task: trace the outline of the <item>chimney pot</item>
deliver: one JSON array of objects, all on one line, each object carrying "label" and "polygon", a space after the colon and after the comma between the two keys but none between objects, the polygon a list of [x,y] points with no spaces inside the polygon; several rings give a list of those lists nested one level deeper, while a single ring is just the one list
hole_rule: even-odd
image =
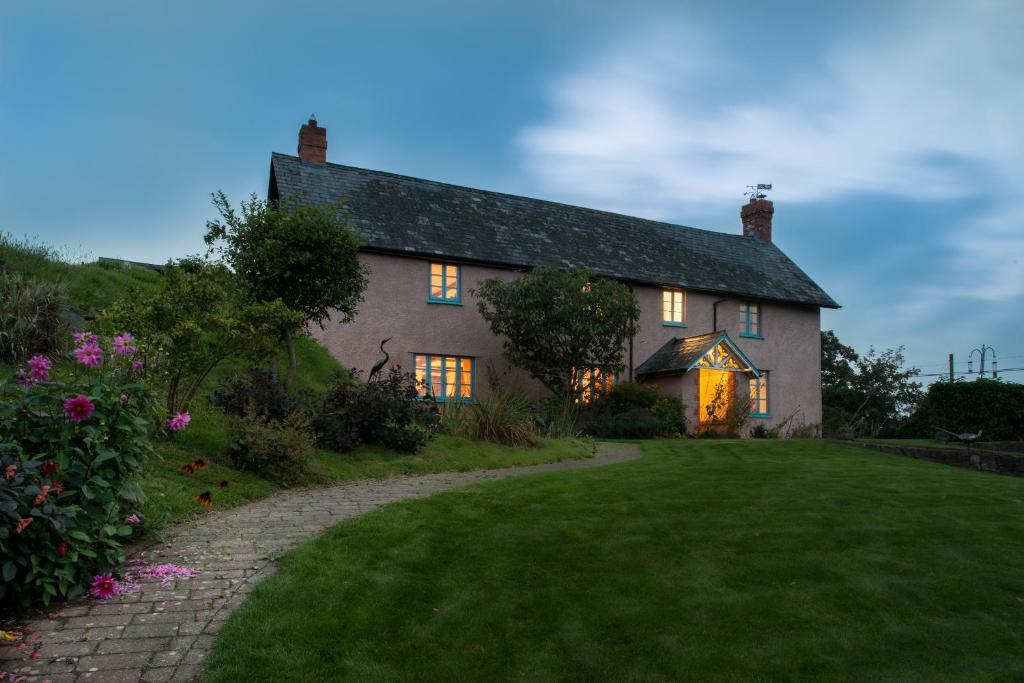
[{"label": "chimney pot", "polygon": [[326,128],[318,126],[315,117],[311,116],[308,123],[302,125],[299,132],[298,149],[298,155],[304,161],[325,165],[327,148]]},{"label": "chimney pot", "polygon": [[774,210],[773,204],[770,200],[752,197],[749,202],[741,208],[741,219],[743,227],[743,235],[770,242],[772,241],[772,221]]}]

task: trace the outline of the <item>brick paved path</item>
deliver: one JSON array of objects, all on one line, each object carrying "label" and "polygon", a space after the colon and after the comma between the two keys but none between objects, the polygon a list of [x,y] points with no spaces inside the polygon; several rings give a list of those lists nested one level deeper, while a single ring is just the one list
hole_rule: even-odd
[{"label": "brick paved path", "polygon": [[[601,444],[595,457],[542,465],[460,473],[445,473],[349,483],[324,489],[290,491],[243,506],[207,515],[192,523],[169,528],[165,535],[165,544],[143,553],[148,562],[174,562],[199,570],[199,575],[162,587],[158,581],[144,582],[139,591],[105,601],[87,601],[66,606],[47,619],[29,625],[36,640],[20,650],[0,644],[0,669],[25,676],[32,682],[71,683],[191,681],[196,678],[217,634],[233,610],[243,603],[255,584],[276,570],[275,557],[298,543],[343,520],[396,501],[426,496],[467,484],[537,472],[589,468],[639,458],[639,448],[621,444]],[[38,651],[37,659],[27,659],[29,648]]]}]

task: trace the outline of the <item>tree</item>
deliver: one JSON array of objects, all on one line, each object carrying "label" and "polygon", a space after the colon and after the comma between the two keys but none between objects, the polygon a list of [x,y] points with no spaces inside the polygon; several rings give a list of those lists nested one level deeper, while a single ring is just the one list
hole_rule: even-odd
[{"label": "tree", "polygon": [[833,331],[822,331],[822,396],[827,433],[847,432],[856,435],[877,435],[885,429],[889,429],[905,418],[923,397],[922,385],[914,380],[919,374],[918,368],[904,368],[903,347],[877,352],[873,347],[862,357],[851,347],[842,344]]},{"label": "tree", "polygon": [[473,293],[479,299],[478,307],[493,333],[504,337],[504,355],[511,363],[525,369],[559,397],[572,398],[579,389],[579,377],[582,370],[597,369],[607,373],[623,369],[623,348],[627,339],[637,331],[639,308],[635,296],[628,287],[613,280],[597,278],[585,270],[562,271],[549,267],[540,267],[512,282],[495,279],[485,280]]},{"label": "tree", "polygon": [[[205,240],[211,254],[218,254],[240,279],[246,295],[253,302],[280,301],[289,308],[300,313],[305,323],[323,324],[330,316],[339,322],[349,322],[354,318],[367,283],[367,269],[357,256],[363,240],[348,224],[338,203],[322,206],[286,201],[262,201],[255,194],[241,204],[241,213],[236,212],[223,192],[213,193],[213,203],[221,219],[208,222]],[[288,352],[289,364],[286,386],[291,386],[298,365],[293,342],[296,329],[283,330],[282,337]]]},{"label": "tree", "polygon": [[165,406],[171,412],[187,411],[200,386],[216,365],[230,356],[256,360],[270,353],[285,330],[294,329],[302,323],[302,316],[287,307],[279,300],[254,302],[241,298],[231,273],[222,266],[208,263],[197,257],[167,264],[157,292],[146,297],[135,293],[116,302],[102,312],[99,323],[102,327],[113,333],[129,332],[148,341],[145,351],[146,376],[157,380],[163,389]]}]

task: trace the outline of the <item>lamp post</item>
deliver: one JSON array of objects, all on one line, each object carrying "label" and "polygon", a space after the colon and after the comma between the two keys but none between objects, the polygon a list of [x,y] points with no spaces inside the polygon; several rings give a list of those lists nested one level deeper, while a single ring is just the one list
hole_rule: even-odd
[{"label": "lamp post", "polygon": [[979,372],[979,378],[984,377],[985,371],[985,362],[989,353],[992,357],[992,378],[997,379],[997,360],[995,350],[991,347],[984,344],[979,348],[975,348],[969,353],[968,362],[968,374],[973,373],[973,357],[976,352],[979,356],[980,363]]}]

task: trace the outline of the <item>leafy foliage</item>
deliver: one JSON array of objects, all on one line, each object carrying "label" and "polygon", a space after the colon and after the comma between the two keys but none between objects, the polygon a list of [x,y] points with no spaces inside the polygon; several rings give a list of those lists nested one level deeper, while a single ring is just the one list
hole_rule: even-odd
[{"label": "leafy foliage", "polygon": [[635,297],[627,286],[613,280],[597,278],[585,270],[562,271],[552,267],[540,267],[511,282],[498,279],[485,280],[475,291],[480,311],[493,333],[504,338],[504,354],[511,363],[528,371],[556,395],[570,399],[579,391],[578,374],[585,369],[599,368],[608,374],[623,369],[622,350],[627,339],[638,330],[639,308]]},{"label": "leafy foliage", "polygon": [[927,394],[903,431],[900,436],[931,437],[937,428],[959,433],[975,433],[982,430],[984,440],[1024,440],[1024,385],[989,379],[979,379],[975,381],[935,382],[929,388]]},{"label": "leafy foliage", "polygon": [[4,582],[0,585],[0,600],[27,603],[80,596],[95,573],[108,571],[124,560],[123,543],[133,535],[133,527],[124,521],[126,516],[139,510],[144,498],[136,479],[151,451],[149,435],[155,416],[148,392],[126,364],[108,360],[102,367],[62,380],[0,384],[0,557]]},{"label": "leafy foliage", "polygon": [[326,393],[314,421],[314,427],[319,445],[332,450],[347,453],[362,444],[379,444],[400,452],[415,453],[424,446],[430,434],[426,426],[430,419],[429,405],[425,402],[417,400],[417,385],[414,377],[395,365],[386,373],[377,376],[370,382],[363,383],[354,371],[345,370],[337,374],[332,385]]},{"label": "leafy foliage", "polygon": [[[255,194],[241,204],[240,212],[236,212],[223,192],[213,194],[213,203],[221,219],[208,222],[205,240],[212,253],[217,253],[240,279],[247,299],[254,302],[281,301],[287,308],[300,314],[302,322],[313,322],[322,326],[329,316],[340,322],[353,320],[367,282],[367,271],[357,254],[364,241],[348,224],[338,204],[323,206],[293,202],[272,202],[259,199]],[[278,339],[287,342],[290,360],[289,375],[286,385],[290,386],[297,365],[291,336],[297,327],[283,330]]]},{"label": "leafy foliage", "polygon": [[230,272],[226,268],[191,258],[168,265],[155,293],[149,295],[135,294],[120,299],[101,314],[100,326],[112,332],[130,328],[151,341],[145,361],[150,378],[162,388],[167,409],[172,412],[187,410],[203,382],[214,368],[228,357],[241,357],[253,360],[265,358],[272,353],[283,329],[291,329],[300,324],[302,318],[279,301],[251,303],[240,300]]},{"label": "leafy foliage", "polygon": [[860,356],[852,348],[842,344],[832,331],[823,331],[822,336],[822,395],[824,411],[824,425],[827,436],[875,436],[894,429],[920,401],[923,395],[920,383],[912,381],[920,374],[917,368],[904,368],[903,347],[877,352],[872,347],[866,355]]},{"label": "leafy foliage", "polygon": [[68,304],[67,287],[61,283],[41,281],[29,278],[19,273],[0,272],[0,359],[10,362],[22,360],[33,354],[59,355],[67,350],[68,328],[65,314]]},{"label": "leafy foliage", "polygon": [[632,382],[623,382],[602,393],[594,400],[583,408],[579,426],[583,433],[602,438],[649,438],[661,435],[676,436],[685,434],[685,416],[683,402],[677,398],[665,395],[655,387]]},{"label": "leafy foliage", "polygon": [[288,391],[270,370],[255,367],[247,369],[247,376],[236,376],[228,379],[216,388],[211,399],[212,404],[222,409],[226,414],[238,417],[253,415],[263,418],[280,421],[297,412],[308,412],[313,399],[308,395]]},{"label": "leafy foliage", "polygon": [[232,428],[233,437],[229,447],[229,454],[232,464],[238,469],[251,472],[285,486],[295,485],[309,479],[309,458],[314,448],[314,437],[307,417],[297,412],[282,420],[271,419],[255,414],[248,414],[236,421]]}]

